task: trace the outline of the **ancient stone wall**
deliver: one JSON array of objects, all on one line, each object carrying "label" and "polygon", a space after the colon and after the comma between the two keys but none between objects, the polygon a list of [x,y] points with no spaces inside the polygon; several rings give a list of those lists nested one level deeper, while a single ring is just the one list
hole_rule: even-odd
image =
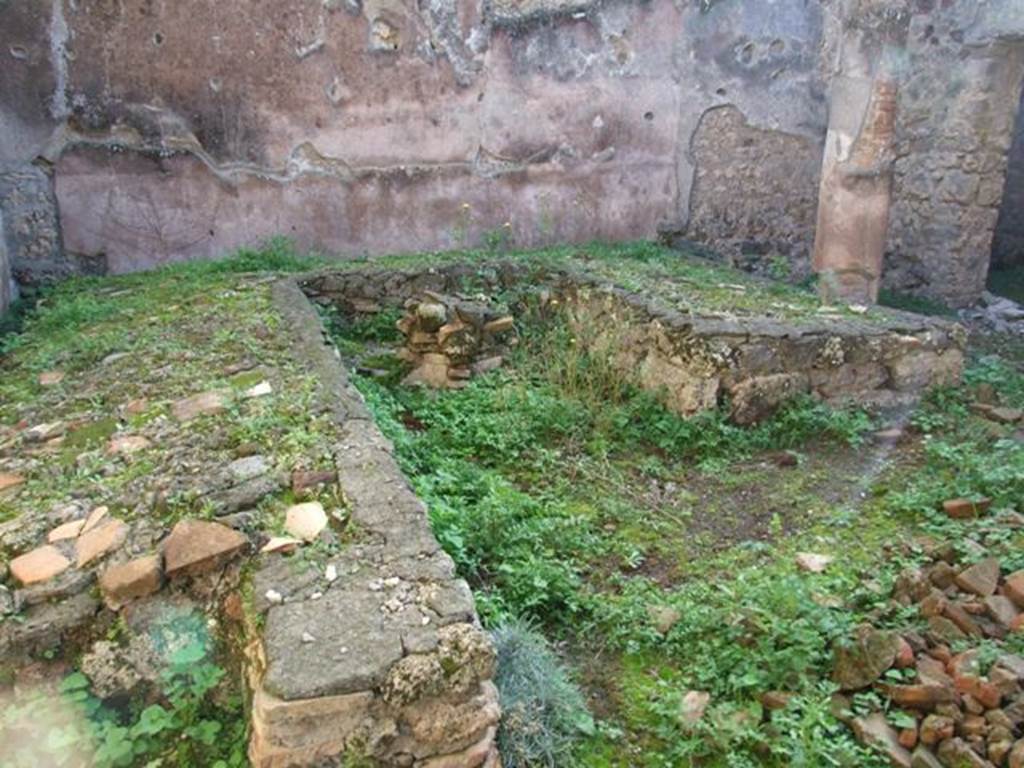
[{"label": "ancient stone wall", "polygon": [[306,279],[304,289],[317,301],[334,305],[347,314],[367,311],[366,307],[398,306],[426,291],[446,294],[469,290],[463,281],[509,294],[528,289],[549,311],[563,313],[583,348],[606,356],[629,381],[656,394],[670,410],[688,416],[729,403],[733,420],[747,425],[766,417],[784,401],[802,393],[837,404],[851,401],[883,407],[912,403],[928,386],[958,382],[963,363],[964,330],[946,321],[877,308],[869,319],[829,313],[789,320],[755,316],[727,316],[642,296],[587,273],[546,269],[504,261],[486,265],[454,264],[428,270],[367,270],[329,271]]},{"label": "ancient stone wall", "polygon": [[992,267],[997,269],[1024,265],[1024,89],[1022,89],[1012,147],[1009,155],[1007,176],[992,250]]},{"label": "ancient stone wall", "polygon": [[324,569],[301,569],[277,557],[260,562],[253,575],[254,606],[263,624],[250,626],[247,671],[252,694],[250,761],[257,768],[363,762],[383,766],[493,768],[499,764],[495,737],[500,714],[497,689],[491,681],[497,659],[489,636],[479,625],[471,591],[431,532],[425,506],[414,494],[358,393],[351,386],[333,347],[325,344],[319,317],[293,281],[276,283],[273,296],[301,361],[319,377],[321,401],[343,428],[345,442],[336,449],[337,478],[360,538],[331,559]]},{"label": "ancient stone wall", "polygon": [[1009,34],[1024,27],[1024,9],[983,6],[973,10],[959,3],[913,16],[897,115],[896,162],[885,283],[893,288],[920,293],[959,306],[972,302],[983,291],[1002,191],[1014,121],[1024,75],[1024,46],[1014,42],[993,42],[993,29]]},{"label": "ancient stone wall", "polygon": [[[479,245],[490,231],[504,230],[517,247],[557,242],[653,237],[660,228],[685,232],[694,164],[690,141],[707,109],[732,104],[746,131],[764,139],[747,148],[742,161],[749,169],[794,143],[804,164],[805,144],[820,141],[825,112],[819,51],[824,25],[817,4],[786,0],[767,8],[752,3],[586,2],[514,3],[439,2],[420,10],[395,2],[312,2],[188,4],[46,0],[28,0],[1,7],[0,48],[5,54],[0,120],[11,140],[0,158],[0,170],[21,172],[38,156],[51,163],[63,245],[72,269],[100,263],[113,272],[137,269],[175,260],[216,256],[275,234],[293,236],[301,247],[346,255]],[[726,194],[742,209],[742,178],[714,171],[728,157],[703,158],[708,205]],[[15,270],[27,281],[47,274],[48,235],[39,232],[40,246],[14,253]],[[760,194],[742,220],[788,221],[790,204]],[[752,232],[751,239],[782,231],[777,225]],[[708,238],[723,230],[705,219]],[[800,139],[768,141],[772,133]]]},{"label": "ancient stone wall", "polygon": [[[28,0],[0,5],[0,187],[19,190],[5,219],[12,270],[19,280],[30,281],[90,270],[128,271],[185,259],[214,257],[274,235],[292,236],[300,247],[344,256],[476,246],[496,231],[515,246],[652,237],[660,232],[705,241],[748,267],[800,276],[806,271],[837,32],[843,25],[841,1],[778,0],[774,3],[562,0],[522,3],[441,0],[420,8],[390,0],[285,0],[275,3],[154,4],[145,0]],[[961,301],[977,293],[982,267],[974,255],[992,229],[1004,121],[999,108],[1013,84],[1014,57],[992,43],[1024,28],[1015,0],[996,0],[974,13],[974,0],[943,3],[916,0],[916,47],[908,57],[909,90],[891,250],[892,283]],[[966,191],[947,179],[939,204],[923,196],[917,177],[922,164],[933,175],[950,168],[974,177]],[[938,115],[925,113],[936,94],[950,107]],[[947,116],[983,115],[982,137],[972,121]],[[955,147],[936,149],[944,130]],[[976,169],[963,159],[980,146]]]},{"label": "ancient stone wall", "polygon": [[747,123],[742,113],[732,105],[710,110],[704,114],[692,142],[695,172],[690,202],[689,237],[701,242],[711,243],[736,266],[782,278],[802,278],[808,276],[810,266],[808,233],[813,231],[817,201],[817,182],[822,156],[821,142],[803,136],[756,128]]}]

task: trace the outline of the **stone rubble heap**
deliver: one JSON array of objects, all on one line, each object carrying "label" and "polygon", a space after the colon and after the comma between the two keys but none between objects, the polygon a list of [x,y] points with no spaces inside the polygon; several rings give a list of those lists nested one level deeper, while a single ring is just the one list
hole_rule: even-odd
[{"label": "stone rubble heap", "polygon": [[976,305],[960,311],[960,316],[963,321],[971,325],[979,325],[987,330],[999,333],[1015,333],[1024,335],[1024,305],[1005,297],[998,296],[986,291]]},{"label": "stone rubble heap", "polygon": [[[915,606],[923,629],[899,632],[861,626],[855,637],[836,645],[834,677],[843,693],[836,696],[836,709],[863,742],[883,750],[893,765],[903,768],[1024,768],[1024,657],[1005,651],[1004,640],[1024,627],[1024,570],[1003,574],[998,558],[987,557],[971,564],[959,564],[952,546],[939,547],[928,567],[906,571],[897,580],[892,597],[902,606]],[[850,694],[870,688],[888,700],[890,712],[900,709],[911,716],[913,723],[897,729],[881,710],[865,716],[853,716]]]},{"label": "stone rubble heap", "polygon": [[407,342],[399,353],[400,357],[414,366],[403,383],[424,385],[436,388],[461,388],[473,374],[489,371],[500,366],[509,347],[516,344],[513,316],[499,312],[487,304],[444,295],[431,291],[424,291],[418,296],[405,302],[406,315],[397,323]]}]

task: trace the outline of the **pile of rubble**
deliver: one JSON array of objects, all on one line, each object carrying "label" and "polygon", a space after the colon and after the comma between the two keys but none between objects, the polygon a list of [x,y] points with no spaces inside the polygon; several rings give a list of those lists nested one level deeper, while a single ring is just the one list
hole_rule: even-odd
[{"label": "pile of rubble", "polygon": [[413,365],[404,384],[422,384],[436,388],[460,388],[475,373],[482,373],[499,367],[508,351],[518,340],[514,335],[514,318],[487,304],[439,294],[432,291],[425,291],[405,303],[406,314],[397,324],[407,341],[399,353],[401,358]]},{"label": "pile of rubble", "polygon": [[979,325],[988,330],[998,333],[1015,333],[1024,334],[1024,306],[1008,298],[995,295],[986,291],[977,304],[960,312],[960,319],[970,325],[975,326]]},{"label": "pile of rubble", "polygon": [[[894,589],[894,599],[904,607],[916,606],[921,628],[897,633],[863,625],[852,640],[836,644],[834,677],[844,694],[837,696],[837,709],[862,741],[885,751],[892,765],[904,768],[990,768],[997,766],[1024,768],[1024,658],[1006,651],[1004,640],[1024,628],[1024,570],[1002,575],[999,559],[988,557],[968,565],[958,565],[953,546],[940,548],[929,566],[902,573]],[[888,700],[888,711],[903,710],[908,716],[895,727],[883,711],[855,717],[848,694],[870,688]]]}]

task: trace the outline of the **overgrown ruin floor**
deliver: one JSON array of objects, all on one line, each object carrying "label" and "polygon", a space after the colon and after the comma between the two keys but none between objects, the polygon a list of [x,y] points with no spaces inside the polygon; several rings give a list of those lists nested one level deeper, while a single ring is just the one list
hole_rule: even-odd
[{"label": "overgrown ruin floor", "polygon": [[[900,435],[856,412],[833,412],[806,399],[752,428],[736,427],[720,407],[687,421],[598,367],[555,326],[522,327],[522,340],[503,369],[440,395],[396,386],[398,370],[382,359],[392,316],[337,324],[335,337],[367,405],[355,393],[292,282],[279,282],[280,270],[305,270],[310,264],[272,253],[148,274],[68,284],[48,296],[0,362],[0,686],[0,733],[11,764],[75,764],[66,743],[82,748],[111,734],[76,714],[47,753],[36,696],[62,683],[70,699],[85,697],[75,671],[128,730],[144,705],[166,701],[166,650],[197,645],[204,662],[226,670],[199,716],[220,724],[217,739],[184,748],[177,732],[134,738],[140,756],[173,765],[244,764],[251,743],[274,765],[346,752],[352,740],[324,741],[324,734],[352,733],[384,764],[429,764],[413,742],[433,745],[460,765],[483,764],[494,732],[493,659],[474,623],[477,611],[488,629],[515,614],[531,617],[555,644],[587,692],[597,725],[579,724],[574,759],[587,766],[797,764],[797,750],[872,764],[826,707],[831,641],[877,609],[899,566],[923,554],[921,537],[975,539],[992,552],[1012,551],[1018,536],[990,521],[953,523],[932,514],[947,496],[991,496],[993,514],[1019,505],[1023,472],[1018,427],[974,415],[967,390],[944,390],[920,410],[899,412]],[[760,282],[648,246],[546,252],[512,259],[551,268],[582,269],[701,317],[733,322],[844,323],[877,327],[904,317],[881,310],[820,312],[807,292]],[[197,551],[185,571],[119,597],[96,580],[111,566],[162,553],[168,569],[167,538],[182,520],[201,520],[241,534],[245,545]],[[75,565],[30,587],[18,584],[11,564],[61,525],[83,519],[105,505],[111,537],[79,568],[80,535],[52,544]],[[311,543],[282,545],[291,553],[257,553],[272,537],[287,534],[285,513],[299,501],[320,504],[329,524]],[[1024,405],[1024,385],[1013,367],[992,359],[969,371],[970,385],[994,387],[1006,407]],[[690,688],[712,692],[710,715],[692,730],[680,730],[680,700]],[[806,724],[776,728],[759,703],[769,690],[786,690],[801,702],[784,716]],[[468,258],[465,254],[384,260],[371,266],[425,273]],[[806,573],[793,564],[801,550],[835,557],[824,573]],[[430,687],[434,668],[444,670],[444,691]],[[256,737],[247,732],[255,690]],[[410,658],[425,665],[394,674]]]}]

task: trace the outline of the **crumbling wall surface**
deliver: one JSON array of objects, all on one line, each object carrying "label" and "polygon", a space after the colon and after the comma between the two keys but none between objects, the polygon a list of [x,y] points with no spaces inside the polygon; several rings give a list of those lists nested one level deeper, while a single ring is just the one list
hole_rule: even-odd
[{"label": "crumbling wall surface", "polygon": [[[499,3],[447,0],[417,7],[391,0],[203,4],[46,0],[0,5],[0,50],[16,49],[20,55],[7,62],[0,116],[19,138],[8,166],[22,168],[39,156],[52,165],[64,248],[71,271],[98,265],[120,272],[182,259],[212,257],[276,234],[292,235],[300,246],[346,255],[475,245],[499,228],[517,245],[654,236],[660,227],[685,232],[694,170],[691,140],[707,109],[733,104],[753,136],[766,139],[739,160],[725,152],[704,156],[706,209],[728,193],[735,209],[747,209],[732,228],[751,226],[750,240],[773,234],[758,218],[789,222],[789,203],[738,194],[753,164],[791,146],[766,140],[773,131],[813,141],[820,135],[824,112],[819,61],[820,11],[800,0],[772,3],[572,2]],[[792,169],[781,161],[757,172],[757,179]],[[24,280],[51,274],[47,268],[21,270]],[[724,231],[703,219],[709,240]]]},{"label": "crumbling wall surface", "polygon": [[1013,141],[1008,159],[1008,167],[992,250],[992,268],[1006,268],[1024,265],[1024,88],[1022,88]]},{"label": "crumbling wall surface", "polygon": [[1024,69],[1024,46],[1019,41],[1024,31],[1024,10],[1019,2],[1008,0],[983,4],[924,2],[912,18],[897,114],[894,184],[885,280],[889,287],[917,292],[959,307],[974,301],[984,288]]},{"label": "crumbling wall surface", "polygon": [[[660,233],[702,240],[747,268],[802,276],[806,270],[836,43],[843,25],[844,3],[635,0],[441,0],[420,6],[391,0],[283,0],[273,3],[152,3],[147,0],[28,0],[0,4],[0,188],[19,192],[3,201],[12,271],[23,282],[91,270],[127,271],[179,260],[217,256],[276,234],[292,236],[299,246],[345,256],[475,246],[500,230],[505,241],[524,248],[560,241],[643,238]],[[1017,0],[915,0],[897,138],[899,145],[889,256],[891,284],[963,303],[979,293],[1004,167],[1006,128],[1015,99],[1023,12]]]},{"label": "crumbling wall surface", "polygon": [[817,199],[817,181],[822,155],[820,141],[803,136],[757,128],[750,125],[739,110],[730,105],[705,112],[691,142],[695,167],[688,234],[694,240],[715,245],[735,266],[777,277],[803,278],[809,274],[808,232],[813,232]]}]

